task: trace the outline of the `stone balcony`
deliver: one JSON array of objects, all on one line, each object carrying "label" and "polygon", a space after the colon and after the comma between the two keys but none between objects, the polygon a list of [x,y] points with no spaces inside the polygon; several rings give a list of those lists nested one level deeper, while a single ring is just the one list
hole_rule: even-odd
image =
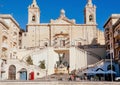
[{"label": "stone balcony", "polygon": [[13,36],[13,42],[17,43],[17,38],[14,38]]},{"label": "stone balcony", "polygon": [[115,39],[116,38],[119,37],[120,39],[120,32],[116,31],[114,34]]},{"label": "stone balcony", "polygon": [[8,55],[7,52],[2,52],[1,57],[1,59],[6,60]]},{"label": "stone balcony", "polygon": [[69,46],[54,46],[54,50],[69,50]]},{"label": "stone balcony", "polygon": [[13,48],[12,49],[13,52],[17,52],[17,48],[15,47]]},{"label": "stone balcony", "polygon": [[6,35],[4,36],[8,37],[8,33],[9,34],[7,30],[2,30],[2,35]]},{"label": "stone balcony", "polygon": [[7,43],[8,42],[3,42],[1,46],[3,48],[8,49],[9,47]]},{"label": "stone balcony", "polygon": [[116,42],[115,44],[115,48],[119,48],[120,46],[120,42]]}]

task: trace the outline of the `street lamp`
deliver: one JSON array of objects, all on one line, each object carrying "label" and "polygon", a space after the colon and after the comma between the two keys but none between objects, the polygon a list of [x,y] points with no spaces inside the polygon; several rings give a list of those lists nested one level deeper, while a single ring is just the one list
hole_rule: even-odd
[{"label": "street lamp", "polygon": [[48,75],[48,70],[49,66],[48,68],[49,64],[48,66],[49,62],[49,51],[48,53],[49,49],[47,46],[46,50],[47,48],[47,52],[46,55],[47,53],[46,57],[47,55],[46,59],[47,57],[46,62],[46,79]]},{"label": "street lamp", "polygon": [[112,45],[111,40],[110,38],[110,57],[111,69],[111,80],[113,83],[113,76],[112,72],[113,68],[112,66],[113,62],[112,64],[113,53],[112,55],[113,51],[113,50],[111,46],[112,46],[111,43]]}]

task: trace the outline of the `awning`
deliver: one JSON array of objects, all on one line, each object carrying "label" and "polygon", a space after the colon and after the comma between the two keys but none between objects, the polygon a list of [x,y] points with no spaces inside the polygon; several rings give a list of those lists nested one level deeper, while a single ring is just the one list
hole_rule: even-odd
[{"label": "awning", "polygon": [[116,74],[116,72],[111,70],[110,70],[105,73],[107,74]]},{"label": "awning", "polygon": [[95,74],[95,72],[91,69],[87,69],[89,70],[86,70],[82,73],[91,74]]},{"label": "awning", "polygon": [[96,71],[95,74],[105,74],[105,72],[100,69]]}]

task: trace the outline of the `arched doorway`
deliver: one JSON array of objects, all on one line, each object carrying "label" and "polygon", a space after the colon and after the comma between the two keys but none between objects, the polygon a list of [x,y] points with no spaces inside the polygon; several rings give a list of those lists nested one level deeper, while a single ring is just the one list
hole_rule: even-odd
[{"label": "arched doorway", "polygon": [[110,65],[107,66],[107,70],[111,70],[115,71],[115,66],[110,64]]},{"label": "arched doorway", "polygon": [[[105,75],[107,76],[106,80],[111,81],[111,80],[115,80],[115,74],[113,73],[109,73]],[[110,65],[107,66],[107,71],[111,70],[114,71],[115,71],[115,66],[110,64]]]},{"label": "arched doorway", "polygon": [[23,67],[20,71],[20,80],[27,80],[27,70],[24,68]]},{"label": "arched doorway", "polygon": [[8,76],[9,80],[15,80],[16,78],[16,67],[14,65],[10,65],[9,70],[9,78]]}]

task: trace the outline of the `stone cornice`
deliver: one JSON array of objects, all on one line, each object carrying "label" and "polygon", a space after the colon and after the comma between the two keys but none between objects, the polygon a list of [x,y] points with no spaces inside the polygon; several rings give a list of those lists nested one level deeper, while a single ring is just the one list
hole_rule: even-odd
[{"label": "stone cornice", "polygon": [[0,23],[4,25],[5,27],[9,29],[9,26],[4,22],[5,21],[0,18]]},{"label": "stone cornice", "polygon": [[48,23],[44,24],[42,23],[40,24],[27,24],[27,26],[49,26],[47,25],[52,26],[97,26],[97,24],[54,24]]},{"label": "stone cornice", "polygon": [[120,18],[120,14],[113,14],[109,17],[111,18],[108,18],[108,19],[105,23],[103,27],[105,28],[108,23],[109,23],[111,19],[117,19],[118,18],[119,19]]},{"label": "stone cornice", "polygon": [[15,19],[10,15],[8,14],[3,14],[5,15],[0,14],[0,18],[7,19],[11,19],[19,29],[20,29],[19,25]]}]

